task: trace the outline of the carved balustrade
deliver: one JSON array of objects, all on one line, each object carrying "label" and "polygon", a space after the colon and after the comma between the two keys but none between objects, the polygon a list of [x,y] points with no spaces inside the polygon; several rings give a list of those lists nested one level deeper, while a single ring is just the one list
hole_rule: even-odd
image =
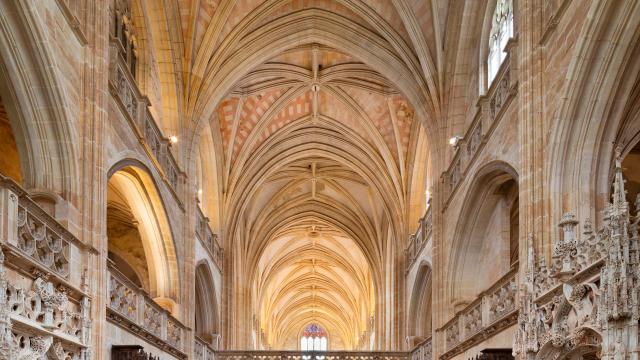
[{"label": "carved balustrade", "polygon": [[109,278],[107,306],[107,316],[108,320],[129,330],[160,348],[177,356],[183,358],[184,338],[186,331],[185,327],[167,311],[161,307],[143,290],[137,287],[133,282],[113,268],[110,263],[109,270]]},{"label": "carved balustrade", "polygon": [[431,207],[429,207],[426,212],[424,216],[419,220],[418,228],[414,234],[410,235],[409,244],[406,250],[407,264],[407,270],[409,270],[428,241],[431,236],[432,232],[432,214]]},{"label": "carved balustrade", "polygon": [[214,360],[215,356],[214,349],[205,341],[200,339],[196,336],[194,339],[194,360]]},{"label": "carved balustrade", "polygon": [[433,360],[433,348],[432,339],[433,338],[429,337],[414,347],[410,354],[410,360]]},{"label": "carved balustrade", "polygon": [[216,360],[409,360],[411,354],[407,352],[360,352],[342,351],[312,352],[290,351],[220,351],[215,353]]},{"label": "carved balustrade", "polygon": [[83,270],[83,260],[89,252],[96,252],[92,248],[82,243],[62,225],[36,203],[27,192],[11,179],[0,175],[0,215],[6,219],[0,222],[0,242],[10,254],[17,257],[17,261],[27,267],[36,267],[67,282],[70,286],[81,287]]},{"label": "carved balustrade", "polygon": [[110,56],[110,72],[109,76],[110,90],[119,105],[132,129],[148,152],[151,158],[176,198],[180,202],[178,195],[180,192],[183,181],[184,175],[171,151],[171,145],[169,139],[164,136],[148,107],[149,103],[148,99],[142,95],[130,70],[130,65],[124,57],[122,52],[120,39],[112,36]]},{"label": "carved balustrade", "polygon": [[457,144],[455,153],[447,170],[443,175],[442,179],[444,186],[446,205],[455,191],[466,175],[468,170],[475,160],[485,144],[491,136],[495,128],[502,118],[506,108],[517,93],[517,81],[511,69],[512,46],[508,46],[508,55],[503,62],[486,95],[480,97],[474,118],[463,137]]},{"label": "carved balustrade", "polygon": [[516,323],[517,313],[516,303],[517,289],[517,264],[515,264],[509,272],[495,283],[456,315],[441,329],[445,335],[445,352],[442,356],[443,359],[448,359],[475,345],[484,339],[491,336]]},{"label": "carved balustrade", "polygon": [[209,220],[204,215],[199,207],[197,207],[196,216],[196,235],[203,245],[210,253],[213,260],[221,271],[223,268],[224,252],[218,241],[218,235],[214,233],[209,225]]}]

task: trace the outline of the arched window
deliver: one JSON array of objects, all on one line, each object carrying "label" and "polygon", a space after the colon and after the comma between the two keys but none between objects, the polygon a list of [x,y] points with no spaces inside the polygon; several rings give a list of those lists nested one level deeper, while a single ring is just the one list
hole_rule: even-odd
[{"label": "arched window", "polygon": [[326,332],[319,326],[315,324],[311,324],[305,328],[301,337],[300,343],[300,347],[302,351],[327,351],[328,347],[328,340]]},{"label": "arched window", "polygon": [[487,61],[488,77],[488,84],[490,86],[507,54],[504,50],[508,41],[513,35],[513,4],[512,0],[498,0],[494,12],[491,25],[491,30],[489,36],[489,53]]}]

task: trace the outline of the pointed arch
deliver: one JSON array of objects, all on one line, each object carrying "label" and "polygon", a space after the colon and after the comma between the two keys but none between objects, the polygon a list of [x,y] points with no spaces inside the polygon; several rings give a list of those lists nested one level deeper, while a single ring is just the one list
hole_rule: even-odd
[{"label": "pointed arch", "polygon": [[194,311],[195,321],[195,335],[211,344],[216,344],[217,338],[219,334],[219,312],[218,314],[219,305],[215,290],[214,281],[209,265],[203,261],[196,266],[195,275],[195,307]]},{"label": "pointed arch", "polygon": [[[487,164],[478,171],[468,189],[456,228],[449,257],[451,266],[448,270],[448,291],[453,306],[463,305],[473,299],[510,270],[511,266],[511,208],[518,200],[518,175],[512,166],[502,161],[494,161]],[[519,234],[514,238],[519,240]],[[484,274],[479,279],[478,274]]]},{"label": "pointed arch", "polygon": [[77,200],[79,185],[79,169],[77,152],[78,136],[74,119],[70,111],[68,95],[62,90],[69,86],[63,86],[60,77],[60,64],[56,63],[50,41],[47,40],[47,33],[31,7],[32,3],[22,2],[0,2],[0,48],[4,49],[0,56],[0,93],[10,117],[19,152],[23,177],[23,187],[40,191],[52,192],[73,203]]},{"label": "pointed arch", "polygon": [[158,192],[156,184],[145,166],[137,161],[128,159],[121,161],[112,167],[108,173],[108,188],[119,198],[111,200],[127,207],[138,230],[149,278],[149,293],[159,304],[171,311],[175,311],[180,298],[180,283],[174,238],[161,196]]},{"label": "pointed arch", "polygon": [[[600,217],[596,214],[608,198],[613,170],[611,166],[616,145],[623,146],[623,153],[630,151],[640,131],[637,106],[640,93],[640,62],[636,61],[640,53],[640,3],[634,2],[620,4],[614,1],[599,1],[592,4],[572,59],[562,93],[562,101],[559,106],[549,141],[551,148],[545,160],[548,168],[545,179],[552,195],[550,213],[558,217],[548,222],[550,228],[568,208],[575,211],[578,219],[591,218],[597,222]],[[544,244],[550,249],[552,244]]]},{"label": "pointed arch", "polygon": [[414,339],[414,344],[419,342],[431,336],[432,326],[432,269],[426,261],[420,263],[413,289],[411,296],[408,317],[408,335]]}]

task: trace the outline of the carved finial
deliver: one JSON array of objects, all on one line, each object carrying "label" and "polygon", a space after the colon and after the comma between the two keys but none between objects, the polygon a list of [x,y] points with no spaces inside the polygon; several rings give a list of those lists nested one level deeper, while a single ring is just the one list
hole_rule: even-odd
[{"label": "carved finial", "polygon": [[527,262],[528,266],[528,270],[531,269],[531,270],[535,269],[534,251],[533,244],[533,234],[529,233],[527,237],[528,249],[528,257]]},{"label": "carved finial", "polygon": [[590,237],[591,236],[593,232],[592,223],[590,219],[591,218],[586,218],[583,225],[583,233],[586,237]]},{"label": "carved finial", "polygon": [[83,291],[87,292],[89,289],[89,284],[88,280],[89,280],[88,268],[84,266],[81,278],[81,287]]},{"label": "carved finial", "polygon": [[624,186],[624,179],[622,171],[622,150],[620,146],[616,146],[615,151],[615,170],[614,187],[614,191],[612,197],[612,203],[615,207],[616,205],[620,206],[627,202],[625,197],[626,193]]},{"label": "carved finial", "polygon": [[620,145],[616,145],[614,150],[615,158],[615,162],[616,168],[621,168],[622,156],[622,148]]}]

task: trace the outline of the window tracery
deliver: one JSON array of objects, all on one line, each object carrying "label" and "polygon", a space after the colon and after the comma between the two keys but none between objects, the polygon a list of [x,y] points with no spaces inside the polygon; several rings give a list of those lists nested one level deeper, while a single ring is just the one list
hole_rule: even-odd
[{"label": "window tracery", "polygon": [[328,347],[328,342],[327,335],[326,331],[316,324],[311,324],[305,328],[302,335],[301,340],[300,346],[302,351],[327,351]]},{"label": "window tracery", "polygon": [[513,0],[498,0],[494,12],[492,19],[489,37],[489,52],[487,60],[488,80],[488,85],[490,85],[497,74],[500,67],[505,59],[507,54],[504,50],[509,39],[513,37]]}]

